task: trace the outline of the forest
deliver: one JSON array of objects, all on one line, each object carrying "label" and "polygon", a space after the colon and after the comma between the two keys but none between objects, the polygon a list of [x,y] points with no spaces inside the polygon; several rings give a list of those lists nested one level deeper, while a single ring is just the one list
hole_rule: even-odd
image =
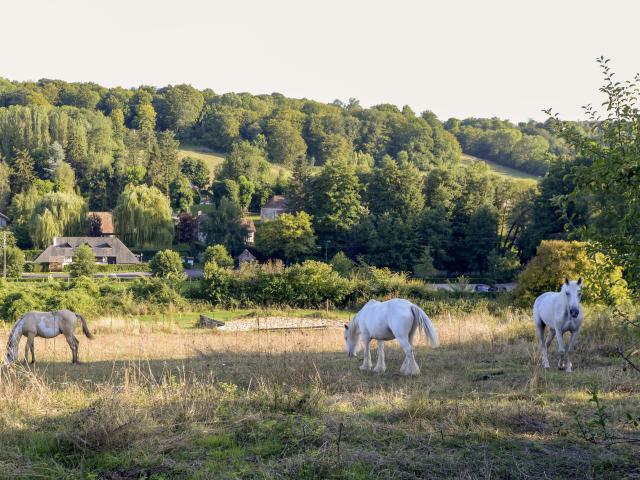
[{"label": "forest", "polygon": [[[356,99],[328,104],[280,95],[221,94],[184,85],[109,89],[93,83],[73,83],[43,79],[36,82],[0,81],[0,209],[11,218],[12,248],[42,249],[56,236],[77,234],[88,231],[86,211],[113,211],[119,237],[136,252],[172,248],[196,256],[207,247],[197,239],[197,204],[208,198],[207,220],[201,227],[209,244],[223,244],[233,256],[244,250],[242,217],[258,211],[274,193],[287,196],[291,212],[258,226],[254,253],[261,259],[277,258],[289,264],[309,259],[347,258],[351,262],[404,271],[421,278],[469,274],[495,281],[510,280],[533,255],[542,239],[580,238],[580,228],[588,222],[587,213],[579,201],[559,202],[559,198],[571,191],[570,171],[578,160],[565,141],[553,131],[551,122],[514,124],[496,119],[440,120],[430,111],[417,114],[409,108],[386,104],[363,108]],[[463,152],[544,176],[538,184],[495,176],[483,162],[460,163]],[[180,158],[179,147],[187,145],[222,153],[226,160],[213,173],[200,158]],[[283,166],[275,176],[271,165]],[[566,229],[569,218],[576,228]]]}]

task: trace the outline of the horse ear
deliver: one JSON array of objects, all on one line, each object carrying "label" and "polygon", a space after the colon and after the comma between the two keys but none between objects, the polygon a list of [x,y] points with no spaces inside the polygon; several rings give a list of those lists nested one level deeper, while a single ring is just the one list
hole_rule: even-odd
[{"label": "horse ear", "polygon": [[344,326],[346,330],[348,330],[348,326],[346,323]]},{"label": "horse ear", "polygon": [[582,283],[582,278],[581,276],[578,280],[577,285],[579,285],[579,287]]},{"label": "horse ear", "polygon": [[570,282],[568,278],[569,277],[565,277],[565,284],[568,285],[570,284]]}]

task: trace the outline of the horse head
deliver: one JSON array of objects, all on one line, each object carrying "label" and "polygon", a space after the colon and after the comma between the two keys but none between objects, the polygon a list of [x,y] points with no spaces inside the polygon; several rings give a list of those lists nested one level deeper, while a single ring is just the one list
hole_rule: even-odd
[{"label": "horse head", "polygon": [[565,282],[562,287],[561,292],[565,294],[566,299],[568,308],[571,318],[577,318],[579,315],[581,310],[580,306],[581,294],[582,276],[576,281],[571,281],[567,278],[565,278]]},{"label": "horse head", "polygon": [[346,347],[346,350],[348,357],[354,357],[358,355],[359,349],[359,336],[357,330],[357,324],[354,319],[348,324],[344,324],[344,335]]}]

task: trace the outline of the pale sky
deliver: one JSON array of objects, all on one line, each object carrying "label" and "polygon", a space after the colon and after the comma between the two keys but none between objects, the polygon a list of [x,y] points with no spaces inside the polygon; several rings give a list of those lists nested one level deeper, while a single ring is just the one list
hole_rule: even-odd
[{"label": "pale sky", "polygon": [[594,59],[599,55],[609,56],[620,79],[630,79],[640,68],[640,57],[637,50],[640,2],[619,0],[480,0],[438,1],[396,0],[248,0],[240,1],[154,0],[19,0],[0,3],[0,76],[13,80],[62,79],[68,81],[94,81],[108,87],[187,83],[218,92],[278,93],[328,102],[356,97],[364,107],[380,103],[408,104],[417,112],[432,110],[440,117],[495,116],[516,121],[545,118],[540,110],[551,106],[565,118],[582,119],[581,105],[599,100],[600,73]]}]

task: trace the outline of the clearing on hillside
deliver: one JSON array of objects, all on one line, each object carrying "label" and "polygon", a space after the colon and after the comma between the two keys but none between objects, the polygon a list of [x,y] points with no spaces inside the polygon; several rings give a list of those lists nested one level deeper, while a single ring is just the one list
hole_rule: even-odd
[{"label": "clearing on hillside", "polygon": [[466,154],[461,154],[461,164],[469,164],[475,161],[483,162],[489,166],[492,172],[502,177],[506,177],[521,181],[524,183],[535,184],[540,181],[541,177],[517,169],[502,165],[492,161]]},{"label": "clearing on hillside", "polygon": [[[226,154],[208,149],[205,147],[183,145],[179,151],[179,158],[182,159],[189,156],[203,160],[210,170],[212,180],[215,173],[215,169],[224,161]],[[285,176],[290,176],[290,170],[279,165],[270,164],[270,180],[275,181],[282,171]]]}]

